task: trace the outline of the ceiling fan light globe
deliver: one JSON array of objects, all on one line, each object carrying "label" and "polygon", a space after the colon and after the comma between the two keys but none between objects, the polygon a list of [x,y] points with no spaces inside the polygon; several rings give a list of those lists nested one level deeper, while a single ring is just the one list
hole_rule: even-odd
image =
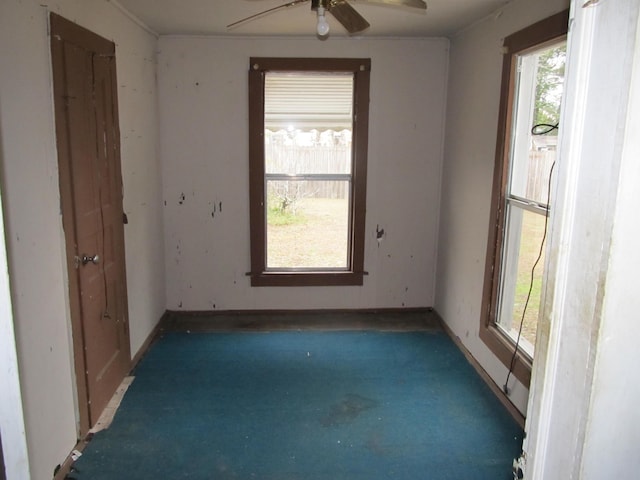
[{"label": "ceiling fan light globe", "polygon": [[324,15],[324,7],[318,7],[317,16],[317,34],[322,37],[327,36],[330,30],[330,27]]},{"label": "ceiling fan light globe", "polygon": [[318,35],[323,36],[325,36],[329,34],[330,28],[328,23],[324,17],[321,17],[321,20],[318,21],[317,30]]}]

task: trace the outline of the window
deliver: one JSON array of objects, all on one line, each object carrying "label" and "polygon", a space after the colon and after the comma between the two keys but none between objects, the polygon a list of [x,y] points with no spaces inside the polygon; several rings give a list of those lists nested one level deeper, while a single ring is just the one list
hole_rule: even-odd
[{"label": "window", "polygon": [[501,98],[491,216],[492,222],[489,235],[480,336],[506,366],[513,369],[514,374],[524,385],[529,385],[544,273],[544,242],[547,218],[549,214],[549,178],[555,161],[560,107],[563,89],[568,11],[564,11],[512,35],[504,40],[505,54],[503,68]]},{"label": "window", "polygon": [[251,276],[253,286],[343,285],[362,285],[363,281],[369,86],[370,59],[251,58],[249,84]]}]

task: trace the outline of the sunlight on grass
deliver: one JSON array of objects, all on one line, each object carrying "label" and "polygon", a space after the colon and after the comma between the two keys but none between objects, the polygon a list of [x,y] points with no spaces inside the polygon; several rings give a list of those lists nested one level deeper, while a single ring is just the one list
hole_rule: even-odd
[{"label": "sunlight on grass", "polygon": [[297,202],[295,213],[282,210],[278,208],[268,209],[267,228],[267,268],[346,268],[348,264],[347,249],[349,240],[348,235],[348,204],[347,199],[306,198]]}]

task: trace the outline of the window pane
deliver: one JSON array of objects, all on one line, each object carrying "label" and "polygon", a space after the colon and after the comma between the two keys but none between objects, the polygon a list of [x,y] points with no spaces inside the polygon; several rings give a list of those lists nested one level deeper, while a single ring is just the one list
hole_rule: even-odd
[{"label": "window pane", "polygon": [[[556,157],[557,135],[558,130],[550,128],[559,122],[564,79],[566,43],[558,45],[517,57],[519,72],[514,103],[513,143],[511,153],[510,186],[510,194],[546,205],[548,194],[548,177],[551,166]],[[532,130],[535,125],[547,125],[536,129],[537,133],[548,132],[541,135],[533,135]]]},{"label": "window pane", "polygon": [[349,181],[278,181],[267,181],[267,269],[346,269],[349,264],[348,252],[349,238]]},{"label": "window pane", "polygon": [[[353,73],[316,73],[268,72],[265,77],[265,161],[267,209],[266,269],[271,270],[343,270],[349,267],[349,245],[350,177],[352,170],[353,79]],[[306,176],[306,178],[287,178],[282,176]],[[308,176],[323,176],[317,180]]]},{"label": "window pane", "polygon": [[554,125],[559,124],[564,68],[564,47],[570,11],[567,9],[505,37],[503,44],[506,53],[503,57],[503,68],[493,189],[492,211],[500,213],[497,218],[491,220],[489,232],[483,298],[483,307],[479,333],[482,340],[503,364],[525,385],[529,385],[540,302],[541,284],[544,280],[544,258],[536,266],[533,292],[523,326],[523,336],[518,346],[516,340],[531,278],[531,267],[540,251],[540,245],[545,219],[550,208],[548,194],[549,176],[557,142],[557,130],[548,128],[547,133],[535,128],[536,136],[532,131],[534,126],[543,123]]},{"label": "window pane", "polygon": [[[533,266],[540,252],[549,193],[548,188],[551,168],[556,159],[557,129],[553,128],[559,121],[564,79],[565,42],[517,57],[518,74],[513,105],[512,143],[510,152],[509,181],[506,199],[507,203],[499,296],[498,326],[515,341],[522,321],[521,348],[533,358],[537,324],[540,307],[542,281],[544,274],[544,257],[539,261],[533,275],[533,286],[523,321],[523,314],[530,286]],[[522,203],[513,202],[518,199],[535,202],[524,209]]]},{"label": "window pane", "polygon": [[[508,221],[505,239],[505,246],[501,287],[500,308],[498,319],[498,325],[511,337],[516,340],[531,281],[531,274],[533,266],[539,254],[544,231],[545,216],[514,206],[508,206]],[[521,345],[529,355],[533,356],[537,324],[540,307],[544,260],[544,247],[543,254],[535,270],[532,290],[522,328]]]},{"label": "window pane", "polygon": [[289,175],[310,174],[351,174],[351,130],[338,131],[328,130],[321,132],[317,130],[306,131],[296,130],[291,131],[281,130],[274,132],[265,130],[265,170],[267,174],[285,174]]}]

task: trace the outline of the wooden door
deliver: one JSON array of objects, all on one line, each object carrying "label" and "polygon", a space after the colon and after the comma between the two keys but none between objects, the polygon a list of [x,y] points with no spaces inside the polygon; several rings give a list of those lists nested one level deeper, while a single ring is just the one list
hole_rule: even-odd
[{"label": "wooden door", "polygon": [[131,367],[126,288],[121,174],[114,44],[52,13],[51,24],[52,59],[61,199],[68,261],[69,285],[76,373],[80,408],[80,429],[82,435],[96,422],[118,386]]}]

